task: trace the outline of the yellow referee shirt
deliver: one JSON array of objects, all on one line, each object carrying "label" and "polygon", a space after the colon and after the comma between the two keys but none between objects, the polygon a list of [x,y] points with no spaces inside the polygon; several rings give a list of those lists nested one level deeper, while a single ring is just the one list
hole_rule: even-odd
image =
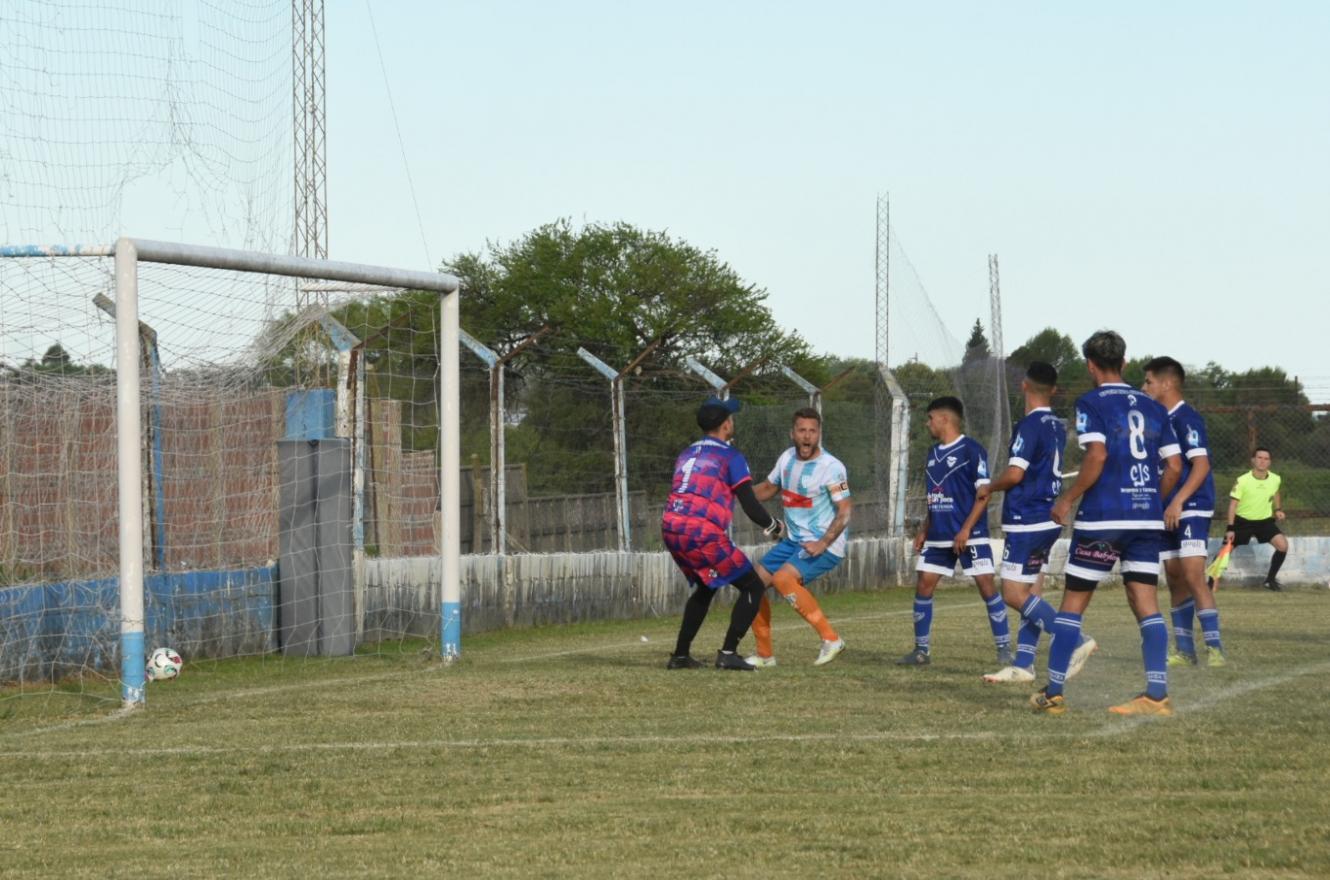
[{"label": "yellow referee shirt", "polygon": [[1250,470],[1238,478],[1229,496],[1239,501],[1234,514],[1247,520],[1264,520],[1274,517],[1273,497],[1280,492],[1281,478],[1273,472],[1268,472],[1266,479],[1257,479]]}]

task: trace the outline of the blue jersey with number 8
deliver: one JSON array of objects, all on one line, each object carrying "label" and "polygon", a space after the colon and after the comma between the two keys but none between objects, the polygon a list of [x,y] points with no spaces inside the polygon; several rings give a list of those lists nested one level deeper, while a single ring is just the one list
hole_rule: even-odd
[{"label": "blue jersey with number 8", "polygon": [[1094,442],[1103,443],[1108,453],[1102,473],[1082,498],[1074,526],[1083,530],[1163,529],[1163,508],[1159,489],[1160,467],[1163,460],[1180,454],[1179,443],[1165,408],[1143,393],[1123,383],[1108,383],[1084,394],[1076,401],[1076,427],[1079,445],[1083,448]]}]

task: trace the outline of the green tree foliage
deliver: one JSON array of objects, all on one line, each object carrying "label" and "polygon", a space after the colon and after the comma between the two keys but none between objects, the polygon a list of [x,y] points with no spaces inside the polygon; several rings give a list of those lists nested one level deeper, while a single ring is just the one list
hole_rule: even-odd
[{"label": "green tree foliage", "polygon": [[[635,488],[657,488],[679,449],[697,434],[692,414],[709,389],[684,369],[685,357],[694,356],[722,375],[733,376],[746,367],[787,364],[817,383],[828,379],[826,360],[813,356],[803,339],[778,327],[766,304],[766,291],[746,282],[715,254],[659,233],[624,224],[576,226],[563,220],[540,227],[508,245],[491,244],[485,252],[457,254],[442,267],[462,279],[461,322],[464,329],[501,355],[537,335],[538,341],[509,363],[505,375],[508,460],[527,462],[528,486],[536,493],[605,492],[612,487],[613,472],[609,383],[575,354],[581,346],[618,370],[645,355],[626,379],[630,472]],[[365,356],[371,365],[370,394],[402,401],[409,409],[403,420],[415,427],[405,441],[411,449],[432,449],[436,442],[438,296],[430,293],[408,292],[349,305],[335,316],[365,343]],[[463,351],[463,455],[488,460],[488,380],[478,361]],[[749,405],[762,404],[762,381],[745,381],[741,394]]]},{"label": "green tree foliage", "polygon": [[980,320],[976,319],[969,338],[966,343],[965,351],[963,355],[963,365],[976,361],[982,361],[991,356],[991,352],[989,343]]}]

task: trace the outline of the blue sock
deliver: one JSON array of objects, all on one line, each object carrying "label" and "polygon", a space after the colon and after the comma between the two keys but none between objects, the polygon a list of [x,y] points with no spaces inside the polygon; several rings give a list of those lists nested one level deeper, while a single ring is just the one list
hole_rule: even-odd
[{"label": "blue sock", "polygon": [[1142,637],[1142,651],[1147,683],[1146,693],[1153,699],[1162,699],[1167,696],[1167,657],[1168,631],[1162,615],[1155,614],[1142,619],[1139,625]]},{"label": "blue sock", "polygon": [[1017,647],[1013,663],[1020,668],[1033,670],[1036,658],[1038,642],[1042,631],[1039,626],[1027,620],[1023,620],[1018,632]]},{"label": "blue sock", "polygon": [[1209,609],[1196,612],[1201,625],[1205,644],[1211,649],[1223,651],[1220,633],[1219,613],[1217,609]]},{"label": "blue sock", "polygon": [[1081,639],[1082,615],[1069,612],[1057,612],[1055,619],[1052,642],[1050,646],[1048,667],[1049,683],[1045,691],[1050,697],[1061,694],[1065,683],[1067,670],[1072,656]]},{"label": "blue sock", "polygon": [[913,606],[915,647],[929,652],[931,626],[933,611],[933,601],[931,597],[926,598],[916,593]]},{"label": "blue sock", "polygon": [[1028,669],[1033,668],[1036,659],[1038,642],[1041,634],[1045,632],[1051,634],[1056,614],[1055,609],[1037,595],[1031,595],[1021,608],[1022,624],[1018,632],[1018,645],[1014,665]]},{"label": "blue sock", "polygon": [[1195,603],[1194,598],[1189,598],[1175,606],[1171,610],[1174,637],[1176,648],[1179,653],[1194,656],[1196,651],[1194,641],[1194,625],[1193,618]]},{"label": "blue sock", "polygon": [[995,594],[992,598],[986,599],[985,603],[995,644],[998,650],[1009,649],[1011,643],[1006,605],[1000,594]]}]

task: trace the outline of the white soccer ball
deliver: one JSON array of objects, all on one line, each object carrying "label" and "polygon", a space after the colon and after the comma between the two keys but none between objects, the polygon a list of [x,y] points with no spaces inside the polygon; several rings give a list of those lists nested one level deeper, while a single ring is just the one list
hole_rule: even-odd
[{"label": "white soccer ball", "polygon": [[173,649],[161,647],[154,650],[147,661],[146,674],[148,681],[165,681],[173,679],[179,675],[183,665],[183,661],[180,655]]}]

